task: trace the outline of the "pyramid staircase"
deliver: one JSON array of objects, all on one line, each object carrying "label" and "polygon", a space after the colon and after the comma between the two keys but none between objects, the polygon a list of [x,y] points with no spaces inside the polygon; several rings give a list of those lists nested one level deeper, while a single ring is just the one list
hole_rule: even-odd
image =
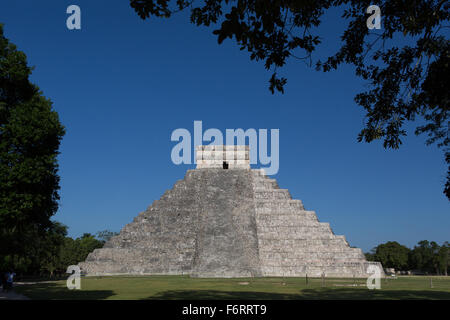
[{"label": "pyramid staircase", "polygon": [[330,227],[329,223],[319,222],[315,212],[306,210],[300,200],[293,200],[287,189],[280,189],[275,179],[267,178],[260,170],[252,170],[254,174],[253,183],[255,198],[256,217],[260,263],[262,276],[303,276],[307,274],[311,276],[320,276],[324,274],[331,277],[354,276],[361,277],[367,276],[366,269],[371,262],[367,262],[361,249],[350,247],[344,236],[334,234]]}]

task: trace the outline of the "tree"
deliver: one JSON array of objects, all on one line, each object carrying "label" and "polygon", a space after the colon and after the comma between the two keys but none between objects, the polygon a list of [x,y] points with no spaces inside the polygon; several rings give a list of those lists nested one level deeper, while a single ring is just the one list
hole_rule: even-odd
[{"label": "tree", "polygon": [[375,254],[376,248],[373,248],[370,252],[364,253],[365,257],[367,261],[375,261],[376,257]]},{"label": "tree", "polygon": [[444,244],[440,247],[438,255],[439,255],[439,272],[444,274],[446,277],[448,274],[448,269],[450,265],[450,246],[449,242],[444,242]]},{"label": "tree", "polygon": [[68,266],[75,265],[85,260],[90,252],[92,252],[94,249],[103,247],[103,242],[97,239],[92,235],[88,233],[84,233],[81,237],[74,239],[66,236],[59,248],[59,251],[57,255],[57,260],[58,262],[56,270],[61,273],[65,273]]},{"label": "tree", "polygon": [[440,246],[436,242],[432,241],[422,240],[414,247],[410,254],[410,263],[412,267],[416,269],[421,270],[427,273],[434,273],[439,274],[439,258]]},{"label": "tree", "polygon": [[30,258],[30,252],[39,252],[39,244],[46,239],[47,234],[56,226],[50,219],[55,213],[58,207],[58,199],[59,181],[57,159],[60,142],[64,134],[64,127],[59,123],[58,115],[52,108],[52,103],[42,93],[36,85],[32,84],[29,80],[32,70],[27,63],[26,55],[20,51],[4,36],[3,25],[0,24],[0,244],[0,261],[4,266],[21,265],[25,270],[35,257]]},{"label": "tree", "polygon": [[79,256],[79,252],[76,241],[73,238],[69,237],[65,237],[65,238],[59,250],[59,264],[58,268],[61,273],[65,273],[66,271],[68,266],[75,265],[79,262],[78,258]]},{"label": "tree", "polygon": [[40,251],[41,253],[39,257],[38,265],[42,271],[50,273],[49,274],[52,278],[54,274],[60,267],[61,263],[61,259],[60,250],[64,243],[65,239],[67,235],[67,226],[64,225],[58,222],[55,222],[47,233],[43,241],[42,246]]},{"label": "tree", "polygon": [[65,272],[68,266],[77,264],[83,261],[87,258],[88,254],[95,250],[95,249],[103,247],[104,243],[103,241],[98,239],[93,235],[89,233],[85,233],[80,237],[75,239],[68,237],[66,237],[62,246],[61,246],[59,254],[60,258],[60,264],[59,268],[61,272]]},{"label": "tree", "polygon": [[[383,25],[379,32],[369,30],[366,23],[369,16],[366,12],[372,0],[289,0],[283,1],[261,0],[210,0],[198,3],[193,0],[130,0],[130,5],[143,20],[151,16],[169,18],[175,13],[186,9],[190,10],[190,21],[198,26],[221,25],[213,31],[220,45],[226,38],[235,39],[241,50],[249,51],[251,60],[263,60],[266,69],[272,69],[269,88],[272,93],[276,91],[283,92],[288,79],[277,76],[278,69],[284,66],[289,58],[305,61],[309,65],[326,72],[336,69],[343,64],[354,65],[356,75],[367,81],[370,89],[357,95],[354,100],[366,111],[366,122],[358,137],[358,141],[369,142],[383,138],[385,148],[399,148],[406,133],[404,129],[405,122],[421,118],[424,123],[416,128],[415,134],[427,134],[427,145],[435,143],[443,149],[448,168],[444,194],[450,199],[449,105],[449,41],[445,35],[446,23],[449,19],[450,3],[444,0],[418,0],[408,1],[400,0],[380,1]],[[339,6],[343,11],[342,17],[348,20],[348,26],[341,37],[342,45],[338,51],[324,62],[312,60],[312,54],[323,40],[317,34],[317,29],[328,9]]]},{"label": "tree", "polygon": [[394,268],[397,270],[403,270],[408,267],[408,258],[410,249],[394,241],[391,241],[384,244],[380,244],[375,248],[375,252],[373,256],[373,260],[381,262],[384,268]]},{"label": "tree", "polygon": [[104,243],[101,241],[95,238],[95,236],[89,233],[85,233],[81,237],[76,239],[75,241],[77,242],[80,249],[80,253],[78,257],[78,262],[84,261],[90,252],[91,253],[94,249],[101,248],[102,248]]}]

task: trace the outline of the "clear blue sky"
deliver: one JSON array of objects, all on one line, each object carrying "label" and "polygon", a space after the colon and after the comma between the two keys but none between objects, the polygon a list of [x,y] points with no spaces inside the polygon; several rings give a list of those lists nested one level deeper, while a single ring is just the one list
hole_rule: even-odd
[{"label": "clear blue sky", "polygon": [[[219,46],[211,29],[196,27],[188,23],[188,17],[182,13],[168,20],[140,20],[126,1],[86,0],[30,1],[1,1],[0,6],[0,22],[4,23],[6,36],[28,55],[29,64],[36,66],[31,78],[53,102],[67,133],[62,142],[60,159],[61,191],[60,209],[54,218],[69,226],[69,235],[76,237],[85,232],[95,232],[106,229],[118,231],[174,184],[192,166],[171,164],[170,153],[175,143],[170,141],[171,132],[179,127],[193,130],[193,120],[202,120],[204,128],[232,129],[237,128],[280,128],[280,172],[275,176],[281,188],[288,188],[294,198],[302,200],[306,208],[317,212],[320,221],[329,222],[336,234],[344,234],[351,245],[367,251],[379,243],[394,240],[411,247],[423,238],[441,243],[450,239],[450,216],[449,203],[442,193],[446,168],[441,150],[424,145],[424,137],[415,137],[409,125],[409,135],[401,149],[396,151],[384,150],[380,143],[365,144],[357,143],[356,137],[363,124],[363,113],[353,100],[354,95],[364,89],[364,83],[355,77],[352,68],[346,67],[331,73],[319,73],[297,61],[291,61],[281,72],[288,78],[287,93],[271,95],[268,89],[269,74],[261,63],[251,62],[247,53],[241,50],[229,39]],[[330,13],[319,32],[326,40],[314,57],[321,58],[334,52],[345,23],[338,14]],[[80,5],[82,12],[82,31],[69,31],[66,27],[66,8],[71,4]]]}]

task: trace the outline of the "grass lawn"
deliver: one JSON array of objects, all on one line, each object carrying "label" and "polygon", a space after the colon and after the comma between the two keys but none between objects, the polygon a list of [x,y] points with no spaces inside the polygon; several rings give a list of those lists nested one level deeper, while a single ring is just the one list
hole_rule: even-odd
[{"label": "grass lawn", "polygon": [[382,279],[380,290],[368,290],[363,279],[326,279],[324,288],[321,279],[308,279],[307,285],[304,278],[271,278],[207,279],[191,278],[187,276],[116,276],[112,277],[89,277],[81,279],[81,290],[67,290],[65,281],[39,282],[35,284],[24,284],[16,286],[15,291],[32,299],[195,299],[336,299],[443,299],[450,300],[450,277],[432,277],[433,288],[430,288],[430,277],[410,276],[402,276],[395,279]]}]

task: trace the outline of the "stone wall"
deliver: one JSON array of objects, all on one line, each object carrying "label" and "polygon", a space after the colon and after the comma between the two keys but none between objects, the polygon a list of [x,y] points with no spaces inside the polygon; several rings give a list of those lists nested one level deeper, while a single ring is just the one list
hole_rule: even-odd
[{"label": "stone wall", "polygon": [[240,169],[250,169],[249,146],[238,146],[216,145],[209,145],[205,146],[197,146],[196,151],[196,159],[197,169],[212,168],[218,168],[223,169],[224,162],[231,169],[239,168]]}]

